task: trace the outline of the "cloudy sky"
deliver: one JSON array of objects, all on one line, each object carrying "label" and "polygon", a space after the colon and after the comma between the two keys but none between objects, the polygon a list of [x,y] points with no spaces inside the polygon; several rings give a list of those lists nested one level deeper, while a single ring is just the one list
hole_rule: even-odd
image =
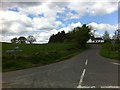
[{"label": "cloudy sky", "polygon": [[67,32],[72,30],[74,27],[83,25],[84,24],[88,24],[92,26],[95,31],[96,29],[96,36],[102,36],[105,30],[109,30],[107,31],[111,34],[109,35],[113,35],[115,30],[118,28],[118,2],[116,1],[112,2],[107,0],[108,1],[102,1],[100,2],[95,0],[91,2],[90,2],[83,0],[77,0],[72,2],[68,1],[65,2],[65,1],[58,2],[54,1],[46,0],[43,2],[1,2],[2,7],[0,9],[0,24],[2,32],[0,35],[1,41],[5,41],[10,42],[10,38],[11,39],[14,37],[24,36],[26,37],[30,35],[33,35],[36,39],[38,44],[39,43],[47,43],[51,35],[63,30],[67,33]]}]

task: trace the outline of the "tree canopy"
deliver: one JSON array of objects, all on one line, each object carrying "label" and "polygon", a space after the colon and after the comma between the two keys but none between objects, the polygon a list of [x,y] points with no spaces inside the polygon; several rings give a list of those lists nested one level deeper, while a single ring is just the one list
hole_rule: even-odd
[{"label": "tree canopy", "polygon": [[27,37],[27,41],[31,44],[37,40],[32,36],[31,35]]},{"label": "tree canopy", "polygon": [[26,43],[26,40],[28,40],[24,37],[22,36],[18,38],[18,42],[22,44],[22,43]]},{"label": "tree canopy", "polygon": [[22,37],[16,38],[16,37],[12,39],[11,38],[11,43],[15,43],[15,44],[19,43],[20,44],[24,44],[28,42],[31,44],[36,41],[35,37],[31,36],[28,36],[26,39],[24,36],[20,36]]},{"label": "tree canopy", "polygon": [[82,27],[78,27],[74,28],[75,32],[74,30],[74,37],[72,37],[76,40],[75,41],[79,47],[85,47],[86,42],[90,39],[91,34],[90,33],[91,29],[85,24],[84,23]]},{"label": "tree canopy", "polygon": [[71,31],[65,34],[65,32],[64,31],[60,32],[58,32],[58,33],[54,35],[54,34],[50,37],[49,42],[50,43],[63,42],[67,41],[68,42],[75,42],[76,43],[78,47],[85,47],[86,42],[90,39],[91,35],[90,31],[91,33],[91,28],[89,28],[89,25],[88,27],[85,23],[82,27],[76,27]]},{"label": "tree canopy", "polygon": [[16,37],[12,39],[11,38],[11,43],[18,43],[18,39]]},{"label": "tree canopy", "polygon": [[110,38],[108,31],[105,31],[103,37],[103,38],[105,42],[111,39]]},{"label": "tree canopy", "polygon": [[50,43],[60,42],[64,42],[66,38],[66,36],[65,31],[60,31],[62,32],[58,32],[58,33],[54,35],[54,34],[50,37],[49,42]]}]

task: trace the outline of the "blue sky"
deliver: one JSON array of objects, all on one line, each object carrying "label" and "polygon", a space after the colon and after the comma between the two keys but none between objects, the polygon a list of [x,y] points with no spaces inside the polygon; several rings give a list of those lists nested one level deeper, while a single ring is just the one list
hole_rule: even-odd
[{"label": "blue sky", "polygon": [[115,25],[118,23],[118,12],[116,11],[110,14],[103,15],[93,16],[87,16],[87,15],[80,19],[81,23],[88,23],[93,22],[106,24],[106,23],[110,24]]},{"label": "blue sky", "polygon": [[75,27],[78,26],[82,26],[83,24],[87,24],[92,26],[96,31],[96,36],[102,36],[106,29],[110,33],[111,37],[113,35],[115,30],[117,29],[118,21],[118,2],[107,2],[109,1],[105,2],[61,2],[63,3],[55,2],[35,2],[27,3],[21,2],[23,3],[17,2],[12,3],[6,2],[8,3],[3,3],[2,8],[1,10],[0,8],[1,17],[0,15],[0,20],[2,20],[2,35],[0,35],[1,38],[2,36],[2,41],[7,41],[9,42],[11,38],[16,37],[23,36],[27,37],[28,35],[32,35],[36,38],[38,43],[47,43],[49,39],[49,37],[53,34],[55,34],[60,31],[65,30],[66,33],[70,31]]},{"label": "blue sky", "polygon": [[[102,15],[98,16],[100,15],[96,16],[87,16],[87,15],[80,19],[80,20],[82,24],[86,23],[95,22],[99,24],[101,23],[104,24],[117,25],[118,23],[118,11],[116,11],[110,14]],[[105,33],[104,32],[104,30],[102,31],[98,29],[97,28],[97,32],[101,34]],[[108,30],[109,33],[113,34],[114,32],[114,30]]]},{"label": "blue sky", "polygon": [[[76,19],[69,19],[65,21],[63,21],[65,20],[61,18],[57,18],[57,20],[61,20],[60,21],[65,23],[65,26],[69,25],[70,23],[74,23],[81,22],[81,24],[87,24],[93,22],[97,22],[95,23],[102,24],[100,23],[105,24],[117,25],[118,23],[118,11],[116,11],[114,12],[109,14],[101,15],[93,16],[86,14],[86,15]],[[106,31],[102,31],[98,29],[97,28],[97,32],[101,34],[102,34]],[[60,14],[57,15],[61,16],[65,16],[67,12]],[[114,30],[110,30],[112,31],[107,31],[112,34],[114,33]],[[73,10],[73,15],[75,13],[76,14],[75,10],[74,12]],[[61,28],[60,26],[58,29]]]}]

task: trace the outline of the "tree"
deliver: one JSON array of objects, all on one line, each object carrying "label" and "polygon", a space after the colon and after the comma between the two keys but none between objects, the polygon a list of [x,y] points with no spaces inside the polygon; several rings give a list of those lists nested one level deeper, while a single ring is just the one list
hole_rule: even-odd
[{"label": "tree", "polygon": [[21,43],[19,44],[26,43],[27,39],[24,37],[22,36],[18,38],[18,42]]},{"label": "tree", "polygon": [[49,42],[50,43],[63,42],[65,41],[66,37],[65,31],[60,31],[62,32],[58,32],[58,33],[54,35],[54,34],[50,37]]},{"label": "tree", "polygon": [[49,43],[54,42],[65,42],[63,41],[71,42],[75,42],[73,43],[77,44],[78,47],[85,47],[86,42],[90,39],[91,34],[90,31],[91,33],[91,28],[85,24],[81,27],[77,27],[75,28],[71,31],[65,34],[65,32],[64,31],[60,32],[59,31],[56,35],[52,35],[49,40]]},{"label": "tree", "polygon": [[11,38],[11,43],[18,43],[18,39],[16,37],[12,39]]},{"label": "tree", "polygon": [[65,31],[63,31],[65,30],[61,31],[60,37],[60,41],[63,42],[65,41],[66,37]]},{"label": "tree", "polygon": [[110,40],[110,37],[108,31],[105,31],[103,37],[103,38],[105,42]]},{"label": "tree", "polygon": [[37,40],[32,36],[28,36],[27,39],[27,41],[31,44]]},{"label": "tree", "polygon": [[49,42],[47,43],[55,42],[55,35],[54,34],[49,38]]},{"label": "tree", "polygon": [[76,27],[75,30],[74,38],[76,42],[79,47],[85,47],[86,43],[90,38],[91,34],[90,35],[91,28],[90,28],[85,24],[84,23],[82,27]]}]

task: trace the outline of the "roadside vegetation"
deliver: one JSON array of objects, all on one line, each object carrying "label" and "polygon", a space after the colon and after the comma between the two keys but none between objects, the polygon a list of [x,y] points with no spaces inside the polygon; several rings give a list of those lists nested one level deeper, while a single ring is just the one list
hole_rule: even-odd
[{"label": "roadside vegetation", "polygon": [[8,53],[5,51],[12,49],[17,45],[15,44],[13,44],[3,43],[2,52],[3,53],[2,60],[3,58],[2,63],[3,69],[2,67],[3,72],[6,71],[17,70],[31,67],[40,66],[52,63],[58,62],[68,58],[82,52],[88,48],[84,48],[82,49],[74,47],[76,45],[73,43],[56,43],[40,45],[34,44],[30,45],[32,44],[18,44],[17,46],[22,50],[24,51],[20,52],[17,52],[16,55],[16,59],[14,59],[14,54],[12,53]]},{"label": "roadside vegetation", "polygon": [[120,55],[119,57],[120,54],[120,50],[119,52],[120,46],[120,45],[116,44],[114,48],[118,49],[116,50],[114,50],[112,44],[110,43],[106,43],[102,44],[102,45],[100,53],[102,56],[113,59],[120,60]]},{"label": "roadside vegetation", "polygon": [[[52,35],[50,38],[48,43],[46,44],[33,44],[34,41],[36,41],[34,37],[32,36],[28,36],[27,40],[24,36],[18,38],[14,38],[10,41],[13,42],[9,44],[7,43],[2,43],[2,68],[3,72],[16,70],[33,67],[38,66],[46,65],[52,63],[58,62],[64,60],[73,56],[84,51],[85,50],[89,48],[89,46],[85,44],[89,39],[91,35],[90,33],[91,29],[85,24],[81,27],[77,27],[72,30],[71,31],[71,32],[66,33],[63,31],[57,33],[56,35]],[[11,52],[7,52],[7,50],[17,50],[15,49],[19,50],[23,50],[20,52],[15,52],[17,53]],[[31,44],[26,44],[26,41],[30,43]],[[15,48],[16,47],[18,48]]]},{"label": "roadside vegetation", "polygon": [[120,35],[117,33],[120,33],[120,32],[116,33],[115,34],[114,38],[115,37],[114,39],[110,39],[109,36],[108,32],[105,32],[104,36],[105,40],[105,44],[104,42],[101,46],[100,54],[103,56],[107,58],[113,59],[120,60],[120,39],[118,35]]}]

